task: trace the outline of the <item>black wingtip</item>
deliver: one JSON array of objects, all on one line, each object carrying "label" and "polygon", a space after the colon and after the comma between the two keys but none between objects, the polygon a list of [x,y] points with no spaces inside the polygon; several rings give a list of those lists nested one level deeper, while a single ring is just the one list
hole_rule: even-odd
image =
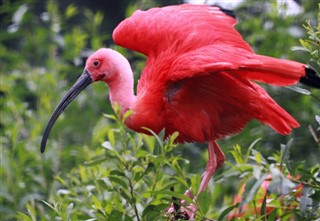
[{"label": "black wingtip", "polygon": [[306,66],[305,71],[306,71],[306,75],[305,76],[300,78],[300,82],[304,84],[315,88],[319,88],[320,90],[320,76],[315,70],[310,67]]},{"label": "black wingtip", "polygon": [[218,5],[212,5],[216,7],[217,7],[224,13],[229,16],[233,18],[236,18],[236,16],[233,10],[226,9]]}]

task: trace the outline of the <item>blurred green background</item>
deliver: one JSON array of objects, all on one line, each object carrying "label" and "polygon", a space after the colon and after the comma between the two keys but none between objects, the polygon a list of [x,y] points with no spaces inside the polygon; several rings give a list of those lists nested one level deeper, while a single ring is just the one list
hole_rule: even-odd
[{"label": "blurred green background", "polygon": [[[77,203],[77,194],[67,200],[61,190],[64,180],[72,186],[90,186],[77,183],[72,174],[79,174],[84,163],[101,153],[101,143],[110,138],[109,129],[119,127],[115,121],[104,117],[102,113],[113,114],[108,100],[108,88],[102,83],[92,85],[71,104],[57,122],[50,135],[46,152],[42,155],[39,150],[42,133],[52,112],[60,99],[82,72],[85,60],[92,52],[102,47],[110,47],[118,50],[126,56],[131,64],[137,81],[143,68],[145,59],[139,54],[114,45],[111,37],[112,31],[120,21],[131,15],[134,10],[181,3],[181,1],[112,0],[104,1],[90,0],[70,1],[2,0],[0,8],[1,29],[0,34],[0,77],[1,119],[0,123],[1,153],[0,216],[2,220],[50,220],[57,220],[51,217],[68,217],[48,207],[42,200],[53,204],[61,202],[61,210],[69,205],[72,199]],[[230,153],[236,143],[246,149],[255,139],[262,138],[256,147],[266,158],[279,151],[281,144],[286,144],[291,140],[290,161],[293,165],[302,163],[306,169],[319,164],[319,147],[309,130],[311,126],[319,137],[318,125],[314,116],[320,114],[320,91],[301,85],[298,86],[311,91],[312,95],[305,95],[287,88],[265,86],[270,95],[302,124],[288,136],[281,136],[268,127],[256,121],[252,122],[239,134],[218,142],[226,154],[228,162],[235,163]],[[307,39],[307,32],[302,26],[308,20],[317,25],[318,1],[300,1],[300,6],[303,12],[296,15],[284,15],[279,13],[276,1],[254,1],[248,0],[240,4],[234,9],[238,20],[237,29],[257,53],[280,58],[285,58],[307,63],[311,56],[305,52],[291,50],[292,46],[300,46],[299,39]],[[191,161],[182,165],[185,173],[201,174],[207,162],[207,144],[184,144],[177,147],[173,153]],[[231,203],[236,188],[230,179],[228,183],[215,188],[218,192],[215,208],[222,201]],[[82,207],[82,215],[73,220],[88,220],[92,217],[101,220]],[[223,177],[224,167],[217,174]],[[100,169],[107,169],[106,165],[102,165]],[[97,170],[91,173],[101,173]],[[63,205],[64,200],[69,202]]]}]

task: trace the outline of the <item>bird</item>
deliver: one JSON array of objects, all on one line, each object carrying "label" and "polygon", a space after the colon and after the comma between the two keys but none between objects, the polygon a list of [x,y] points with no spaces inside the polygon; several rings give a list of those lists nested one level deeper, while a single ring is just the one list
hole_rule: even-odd
[{"label": "bird", "polygon": [[149,129],[156,133],[165,130],[165,139],[175,132],[179,133],[176,142],[181,143],[187,142],[208,143],[208,161],[205,171],[202,176],[198,193],[204,191],[215,171],[221,167],[226,159],[217,142],[226,137],[240,132],[250,120],[256,119],[282,135],[287,135],[295,128],[299,127],[299,123],[272,99],[268,94],[257,82],[278,86],[294,85],[300,82],[320,89],[320,78],[312,68],[303,63],[256,54],[235,28],[236,20],[232,13],[215,6],[186,4],[181,4],[135,11],[132,16],[122,21],[114,30],[112,36],[115,43],[120,46],[140,53],[146,56],[146,64],[139,79],[136,93],[134,89],[133,72],[127,59],[117,51],[109,48],[102,48],[93,53],[87,60],[83,72],[75,83],[61,100],[54,111],[44,131],[41,143],[41,152],[44,152],[50,131],[59,116],[72,100],[91,83],[101,81],[108,85],[110,101],[112,106],[116,104],[121,108],[121,118],[128,111],[133,112],[125,121],[127,127],[137,132],[149,134]]}]

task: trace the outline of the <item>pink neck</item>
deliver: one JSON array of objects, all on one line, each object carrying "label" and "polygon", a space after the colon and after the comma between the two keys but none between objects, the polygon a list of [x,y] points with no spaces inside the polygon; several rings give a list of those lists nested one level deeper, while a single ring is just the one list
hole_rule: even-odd
[{"label": "pink neck", "polygon": [[108,81],[107,83],[109,87],[109,95],[112,106],[116,103],[120,106],[121,110],[121,115],[122,117],[124,113],[132,108],[132,106],[136,99],[136,97],[134,94],[134,88],[133,75],[129,62],[123,56],[119,54],[120,56],[116,58],[117,62],[115,62],[115,67],[114,71],[116,72],[114,75],[118,77],[112,80],[113,81]]}]

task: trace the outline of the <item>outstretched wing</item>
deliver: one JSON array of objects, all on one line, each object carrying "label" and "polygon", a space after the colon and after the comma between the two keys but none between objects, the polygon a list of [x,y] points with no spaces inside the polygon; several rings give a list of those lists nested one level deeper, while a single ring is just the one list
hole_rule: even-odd
[{"label": "outstretched wing", "polygon": [[[160,80],[167,82],[164,91],[164,102],[166,114],[165,119],[168,119],[165,125],[168,135],[176,130],[180,132],[182,141],[202,141],[213,139],[218,139],[231,134],[238,132],[253,118],[257,119],[262,123],[268,124],[273,129],[282,134],[288,134],[292,129],[299,126],[298,122],[272,99],[264,89],[250,80],[258,81],[275,85],[289,85],[297,83],[301,77],[305,76],[305,65],[301,63],[287,60],[283,60],[255,54],[242,48],[238,48],[228,45],[209,45],[182,55],[175,59],[168,72],[166,80]],[[152,82],[161,76],[161,74],[149,79],[150,85],[155,85],[157,81]]]},{"label": "outstretched wing", "polygon": [[272,58],[255,54],[237,31],[233,27],[236,22],[234,18],[224,13],[218,8],[205,5],[197,5],[183,4],[183,5],[155,8],[145,11],[137,11],[129,18],[120,23],[113,33],[114,42],[122,46],[140,52],[148,56],[147,65],[140,78],[138,88],[138,94],[148,84],[155,81],[159,82],[172,81],[189,77],[200,74],[213,73],[220,71],[236,70],[249,79],[276,85],[286,85],[295,84],[300,78],[305,76],[305,65],[296,62],[277,59]]},{"label": "outstretched wing", "polygon": [[229,16],[216,7],[212,7],[205,5],[199,5],[181,4],[183,5],[170,6],[159,8],[153,8],[146,11],[137,11],[130,17],[121,22],[113,32],[113,38],[116,44],[120,45],[129,49],[135,50],[148,56],[158,54],[164,51],[173,51],[180,53],[207,45],[216,44],[230,44],[251,51],[250,46],[243,40],[241,36],[233,27],[237,22],[233,17]]},{"label": "outstretched wing", "polygon": [[258,119],[262,124],[267,124],[276,131],[282,134],[289,134],[293,128],[299,127],[299,123],[273,100],[262,87],[234,73],[221,71],[221,72],[204,75],[199,75],[189,78],[182,79],[168,85],[165,90],[163,114],[165,119],[164,126],[166,129],[166,135],[169,135],[175,131],[179,131],[179,141],[195,142],[193,141],[201,142],[218,139],[237,133],[252,119]]},{"label": "outstretched wing", "polygon": [[230,71],[248,79],[279,86],[283,86],[296,84],[300,79],[306,75],[306,65],[298,62],[259,55],[244,49],[235,47],[232,45],[225,45],[211,45],[197,49],[187,53],[185,53],[176,58],[171,66],[169,77],[171,81],[176,81],[184,78],[189,77],[222,71]]}]

